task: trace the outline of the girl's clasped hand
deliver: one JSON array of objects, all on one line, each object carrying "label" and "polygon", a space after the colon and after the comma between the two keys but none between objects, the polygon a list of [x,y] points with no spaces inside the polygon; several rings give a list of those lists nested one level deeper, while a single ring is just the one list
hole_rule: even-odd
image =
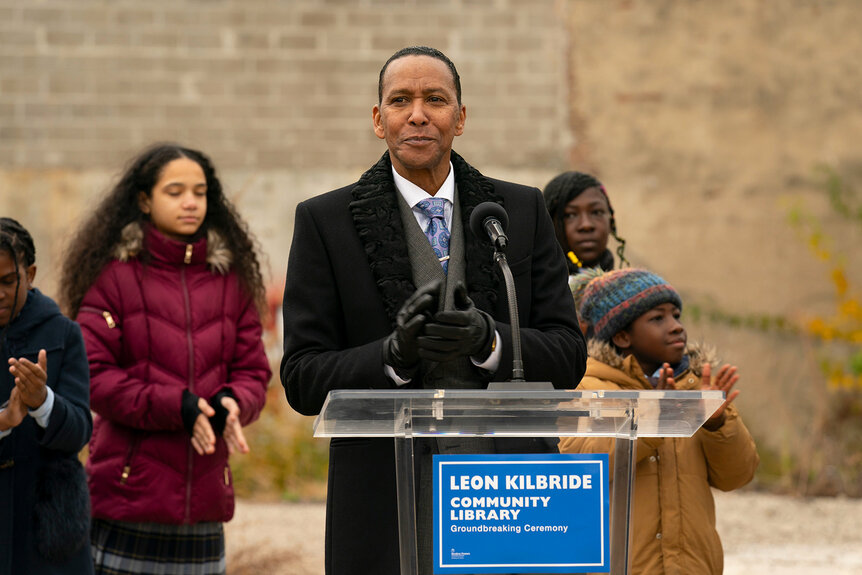
[{"label": "girl's clasped hand", "polygon": [[[216,410],[203,398],[198,398],[198,408],[201,412],[196,418],[192,434],[191,442],[196,451],[200,455],[215,453],[216,435],[209,418],[216,416]],[[222,434],[230,454],[239,453],[249,453],[249,447],[244,436],[239,418],[240,410],[238,403],[231,397],[222,397],[220,401],[222,406],[226,411],[225,427]]]}]

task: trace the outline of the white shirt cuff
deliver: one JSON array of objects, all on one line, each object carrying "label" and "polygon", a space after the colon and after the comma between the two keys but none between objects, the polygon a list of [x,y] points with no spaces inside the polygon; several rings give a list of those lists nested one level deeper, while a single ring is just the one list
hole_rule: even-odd
[{"label": "white shirt cuff", "polygon": [[39,426],[46,429],[49,423],[54,403],[54,391],[49,387],[47,387],[47,395],[45,400],[41,406],[34,410],[28,410],[30,416],[34,418]]},{"label": "white shirt cuff", "polygon": [[499,332],[495,331],[495,342],[493,350],[485,361],[480,363],[471,357],[471,362],[476,366],[490,372],[496,372],[498,368],[502,352],[502,349]]},{"label": "white shirt cuff", "polygon": [[387,364],[384,364],[384,372],[394,383],[400,387],[410,383],[411,379],[405,380],[398,376],[393,367]]}]

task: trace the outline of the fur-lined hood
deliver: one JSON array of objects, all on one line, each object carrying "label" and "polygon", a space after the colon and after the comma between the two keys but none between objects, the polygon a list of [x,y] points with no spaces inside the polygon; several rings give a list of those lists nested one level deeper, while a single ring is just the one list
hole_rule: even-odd
[{"label": "fur-lined hood", "polygon": [[[206,262],[212,270],[222,275],[227,274],[233,262],[233,255],[225,240],[216,230],[208,228],[206,238]],[[124,262],[137,257],[144,248],[145,228],[138,220],[128,224],[122,229],[120,242],[114,247],[113,256],[120,261]]]},{"label": "fur-lined hood", "polygon": [[[602,369],[598,363],[623,373],[629,378],[640,381],[646,378],[639,365],[632,356],[625,357],[617,352],[612,344],[592,338],[587,343],[588,356],[592,361],[588,361],[586,377],[592,376],[602,379],[609,379],[607,369]],[[720,360],[714,348],[701,343],[688,343],[685,353],[688,357],[689,363],[688,369],[676,377],[678,389],[693,389],[699,387],[699,379],[706,363],[710,364],[714,373],[718,369]],[[690,374],[694,377],[682,377]]]}]

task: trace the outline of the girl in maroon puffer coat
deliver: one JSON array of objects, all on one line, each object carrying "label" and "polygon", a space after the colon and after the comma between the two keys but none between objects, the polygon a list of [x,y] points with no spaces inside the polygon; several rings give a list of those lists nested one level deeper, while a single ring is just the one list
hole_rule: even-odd
[{"label": "girl in maroon puffer coat", "polygon": [[241,428],[259,417],[271,373],[262,342],[259,310],[264,309],[264,288],[254,243],[243,221],[222,192],[222,187],[208,158],[200,152],[174,145],[155,145],[135,159],[117,184],[78,231],[69,248],[62,276],[62,299],[67,313],[81,324],[91,371],[91,407],[96,414],[87,467],[93,512],[92,549],[97,573],[225,573],[223,522],[233,518],[234,502],[228,455],[249,451]]}]

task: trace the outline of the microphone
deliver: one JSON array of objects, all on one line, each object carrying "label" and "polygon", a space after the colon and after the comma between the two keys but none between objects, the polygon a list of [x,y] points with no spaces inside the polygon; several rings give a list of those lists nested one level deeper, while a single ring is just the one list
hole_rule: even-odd
[{"label": "microphone", "polygon": [[503,275],[508,303],[512,341],[513,360],[512,379],[507,382],[490,382],[487,390],[527,391],[544,390],[555,390],[550,382],[527,382],[524,378],[525,373],[522,356],[519,317],[514,279],[504,252],[508,244],[506,232],[509,220],[507,213],[501,205],[493,202],[483,202],[474,208],[470,216],[470,227],[474,235],[479,239],[489,239],[494,247],[494,260],[498,264]]},{"label": "microphone", "polygon": [[502,252],[506,250],[508,243],[508,239],[506,232],[509,221],[507,213],[501,205],[493,202],[483,202],[474,209],[470,217],[470,227],[474,235],[481,239],[485,234],[490,238],[491,242],[497,251]]}]

